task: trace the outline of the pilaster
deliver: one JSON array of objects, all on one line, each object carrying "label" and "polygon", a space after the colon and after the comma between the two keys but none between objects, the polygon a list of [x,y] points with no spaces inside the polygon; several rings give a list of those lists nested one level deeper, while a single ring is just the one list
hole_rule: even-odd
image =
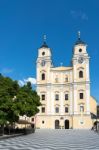
[{"label": "pilaster", "polygon": [[85,113],[90,114],[90,84],[86,84],[86,108],[87,112]]},{"label": "pilaster", "polygon": [[74,85],[74,114],[77,114],[78,113],[77,106],[77,85]]}]

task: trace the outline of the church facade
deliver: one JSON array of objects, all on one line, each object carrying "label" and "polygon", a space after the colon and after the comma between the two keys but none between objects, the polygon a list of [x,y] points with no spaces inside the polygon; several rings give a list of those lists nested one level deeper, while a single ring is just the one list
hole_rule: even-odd
[{"label": "church facade", "polygon": [[93,121],[91,117],[91,113],[96,115],[96,109],[97,105],[95,100],[90,94],[90,58],[87,51],[87,47],[86,43],[82,41],[80,37],[80,33],[79,32],[78,38],[73,48],[73,56],[71,59],[73,64],[69,67],[62,66],[56,67],[53,66],[51,49],[47,46],[46,42],[44,41],[43,45],[38,49],[37,66],[36,64],[37,74],[37,92],[40,97],[40,100],[42,104],[39,108],[39,113],[35,116],[35,120],[36,128],[40,128],[57,129],[61,128],[62,129],[67,129],[71,128],[76,129],[90,129],[93,125]]}]

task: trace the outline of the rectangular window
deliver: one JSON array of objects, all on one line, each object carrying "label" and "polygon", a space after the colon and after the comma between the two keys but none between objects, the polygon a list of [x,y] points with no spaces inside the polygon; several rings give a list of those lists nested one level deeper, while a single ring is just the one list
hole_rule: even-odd
[{"label": "rectangular window", "polygon": [[65,94],[65,100],[68,100],[68,94]]},{"label": "rectangular window", "polygon": [[43,95],[45,94],[41,95],[41,99],[44,100],[45,100],[45,95]]},{"label": "rectangular window", "polygon": [[83,99],[84,97],[83,93],[80,93],[79,96],[80,99]]},{"label": "rectangular window", "polygon": [[56,113],[59,113],[59,107],[56,107],[55,110]]},{"label": "rectangular window", "polygon": [[79,71],[79,78],[83,78],[83,71]]},{"label": "rectangular window", "polygon": [[55,100],[59,100],[59,94],[56,94],[55,96]]},{"label": "rectangular window", "polygon": [[45,107],[42,107],[41,111],[43,112],[41,113],[45,113]]},{"label": "rectangular window", "polygon": [[68,107],[65,107],[65,113],[68,113]]},{"label": "rectangular window", "polygon": [[45,75],[46,74],[42,73],[41,78],[43,80],[45,80]]}]

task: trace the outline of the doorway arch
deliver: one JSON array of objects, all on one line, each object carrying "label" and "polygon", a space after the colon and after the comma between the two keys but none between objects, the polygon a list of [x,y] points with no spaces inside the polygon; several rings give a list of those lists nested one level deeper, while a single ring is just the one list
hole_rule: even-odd
[{"label": "doorway arch", "polygon": [[65,123],[64,127],[65,125],[65,129],[69,129],[69,120],[65,120],[64,125]]},{"label": "doorway arch", "polygon": [[59,125],[60,127],[59,123],[60,124],[59,121],[60,120],[55,120],[55,129],[59,129]]}]

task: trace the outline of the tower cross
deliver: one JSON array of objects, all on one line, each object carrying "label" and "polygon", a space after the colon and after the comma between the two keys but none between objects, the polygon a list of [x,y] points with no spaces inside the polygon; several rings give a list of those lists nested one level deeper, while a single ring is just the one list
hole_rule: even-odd
[{"label": "tower cross", "polygon": [[78,33],[78,39],[80,39],[81,32],[79,30]]},{"label": "tower cross", "polygon": [[44,33],[43,40],[45,43],[46,41],[46,35]]}]

